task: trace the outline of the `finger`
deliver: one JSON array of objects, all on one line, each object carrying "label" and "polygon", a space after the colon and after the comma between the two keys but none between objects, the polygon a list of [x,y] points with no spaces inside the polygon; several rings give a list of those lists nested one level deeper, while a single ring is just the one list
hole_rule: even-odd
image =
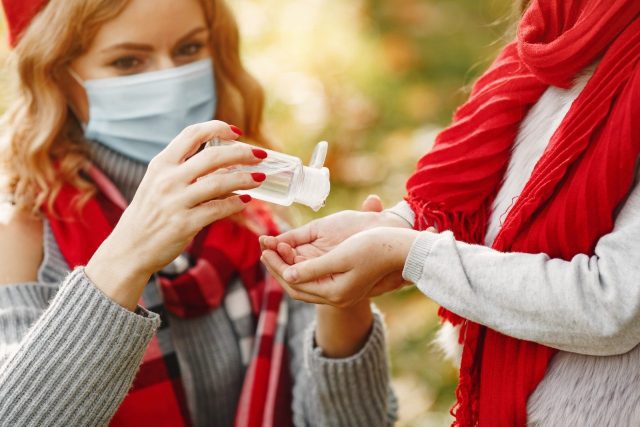
[{"label": "finger", "polygon": [[[262,253],[261,260],[270,273],[274,276],[287,291],[287,293],[295,299],[302,299],[309,302],[324,304],[328,304],[329,302],[322,294],[321,290],[322,286],[318,286],[316,282],[315,287],[311,286],[306,286],[304,290],[298,289],[297,286],[293,286],[284,279],[282,275],[283,273],[289,266],[276,252],[269,250]],[[315,299],[312,301],[308,298],[323,298],[322,301]]]},{"label": "finger", "polygon": [[280,278],[280,280],[276,279],[281,286],[289,296],[293,299],[301,301],[308,303],[315,304],[329,305],[330,303],[327,299],[316,295],[298,290],[291,287],[284,279]]},{"label": "finger", "polygon": [[260,238],[260,242],[263,247],[263,252],[265,249],[269,249],[275,251],[277,250],[278,240],[276,237],[272,236],[261,236]]},{"label": "finger", "polygon": [[378,195],[369,195],[362,204],[361,210],[367,212],[381,212],[384,208],[382,201]]},{"label": "finger", "polygon": [[305,257],[300,255],[297,255],[294,259],[294,264],[300,263],[307,260],[308,258]]},{"label": "finger", "polygon": [[290,287],[285,281],[280,282],[280,284],[290,297],[293,299],[313,304],[330,305],[330,302],[325,298],[308,293],[297,290]]},{"label": "finger", "polygon": [[194,221],[201,229],[214,222],[238,213],[244,209],[251,198],[247,196],[239,196],[235,195],[223,199],[206,202],[190,209],[190,212],[193,216]]},{"label": "finger", "polygon": [[211,173],[218,169],[236,165],[255,165],[261,162],[266,154],[265,150],[255,149],[248,145],[244,144],[234,144],[232,145],[209,147],[204,149],[187,160],[179,167],[179,174],[185,178],[188,182],[194,181],[198,178]]},{"label": "finger", "polygon": [[176,163],[180,163],[197,151],[202,144],[216,137],[227,140],[235,140],[238,136],[229,125],[221,121],[214,120],[206,122],[192,125],[187,127],[175,138],[168,145],[158,156]]},{"label": "finger", "polygon": [[262,253],[262,260],[266,267],[271,269],[278,276],[284,278],[283,273],[289,266],[280,256],[277,252],[271,250],[267,250]]},{"label": "finger", "polygon": [[297,256],[301,256],[307,259],[315,258],[320,256],[327,252],[326,250],[323,250],[317,247],[312,244],[305,244],[299,246],[295,248],[295,252]]},{"label": "finger", "polygon": [[290,297],[294,299],[310,303],[317,304],[327,304],[330,302],[324,298],[318,296],[311,293],[300,291],[293,288],[275,271],[268,260],[262,255],[261,259],[267,270],[276,280]]},{"label": "finger", "polygon": [[296,253],[294,249],[288,244],[283,242],[279,242],[277,246],[277,251],[281,258],[289,265],[294,264]]},{"label": "finger", "polygon": [[294,284],[286,283],[293,291],[302,292],[317,297],[322,298],[329,302],[329,298],[334,290],[335,288],[330,279],[325,280],[320,284],[317,282],[307,282]]},{"label": "finger", "polygon": [[261,185],[261,182],[257,181],[251,173],[245,172],[235,172],[226,174],[208,175],[190,184],[183,192],[182,197],[184,197],[189,207],[193,207],[202,203],[223,197],[237,190],[247,190],[255,188]]},{"label": "finger", "polygon": [[292,284],[286,283],[292,290],[326,300],[326,304],[342,308],[350,306],[369,296],[370,289],[364,288],[361,293],[349,295],[348,285],[355,280],[351,271],[343,274],[337,274],[330,276],[326,276],[319,282],[309,282]]},{"label": "finger", "polygon": [[292,284],[316,281],[325,276],[344,272],[348,269],[343,265],[344,260],[337,257],[333,251],[327,254],[295,264],[285,269],[282,273],[282,277],[288,282]]},{"label": "finger", "polygon": [[286,232],[276,237],[277,242],[281,242],[289,244],[291,247],[295,248],[301,245],[313,242],[316,238],[315,227],[315,221],[312,222],[292,230]]},{"label": "finger", "polygon": [[269,249],[265,243],[268,237],[270,237],[271,236],[262,235],[264,236],[259,236],[259,242],[261,251],[263,251],[267,249]]}]

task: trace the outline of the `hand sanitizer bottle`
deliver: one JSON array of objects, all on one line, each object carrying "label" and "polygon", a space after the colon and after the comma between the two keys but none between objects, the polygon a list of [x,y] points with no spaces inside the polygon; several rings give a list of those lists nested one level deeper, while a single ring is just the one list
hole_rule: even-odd
[{"label": "hand sanitizer bottle", "polygon": [[[315,211],[323,207],[330,191],[329,169],[324,166],[329,143],[322,141],[315,148],[309,166],[304,166],[300,158],[266,149],[268,156],[260,164],[253,166],[236,166],[228,170],[233,171],[261,172],[266,174],[266,180],[257,189],[237,191],[236,194],[248,194],[257,199],[289,207],[294,202],[308,206]],[[215,138],[207,143],[207,146],[216,146],[240,143],[239,142],[222,140]]]}]

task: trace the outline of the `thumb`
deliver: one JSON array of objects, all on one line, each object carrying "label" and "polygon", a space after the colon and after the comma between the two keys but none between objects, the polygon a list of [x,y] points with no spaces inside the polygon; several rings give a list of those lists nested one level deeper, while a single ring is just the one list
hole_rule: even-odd
[{"label": "thumb", "polygon": [[361,210],[367,212],[381,212],[384,208],[382,201],[378,195],[369,195],[362,204]]}]

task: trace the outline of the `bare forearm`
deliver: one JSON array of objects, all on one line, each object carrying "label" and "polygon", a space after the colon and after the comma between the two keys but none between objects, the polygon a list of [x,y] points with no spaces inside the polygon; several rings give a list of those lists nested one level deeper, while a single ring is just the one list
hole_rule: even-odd
[{"label": "bare forearm", "polygon": [[321,348],[324,355],[330,358],[343,358],[351,356],[357,353],[364,345],[367,341],[373,322],[373,316],[369,300],[367,299],[351,307],[344,309],[323,305],[319,305],[316,310],[317,316],[317,325],[315,335],[317,346]]},{"label": "bare forearm", "polygon": [[130,255],[123,256],[119,251],[113,251],[108,244],[103,244],[94,255],[85,268],[85,273],[95,286],[114,302],[131,311],[135,311],[142,292],[150,277],[151,273],[148,272],[136,265],[136,259]]}]

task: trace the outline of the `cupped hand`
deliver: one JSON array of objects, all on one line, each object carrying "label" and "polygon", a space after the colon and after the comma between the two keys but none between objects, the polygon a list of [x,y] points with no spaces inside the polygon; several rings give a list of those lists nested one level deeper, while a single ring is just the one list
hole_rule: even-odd
[{"label": "cupped hand", "polygon": [[322,255],[290,265],[275,251],[268,249],[263,252],[262,260],[269,270],[279,281],[292,298],[316,304],[326,304],[346,309],[365,299],[396,288],[401,284],[401,272],[412,244],[419,232],[409,229],[394,227],[380,227],[363,231],[353,235]]},{"label": "cupped hand", "polygon": [[110,236],[104,241],[84,270],[94,283],[124,307],[134,308],[142,288],[152,273],[161,269],[182,252],[197,233],[208,224],[241,211],[249,198],[233,195],[232,191],[252,189],[260,185],[260,178],[247,172],[214,173],[219,170],[234,165],[253,165],[259,163],[266,153],[259,152],[244,143],[208,148],[198,151],[202,144],[215,137],[232,140],[239,137],[227,124],[219,121],[212,121],[187,127],[159,154],[150,162],[148,169],[130,205],[124,212]]},{"label": "cupped hand", "polygon": [[287,263],[291,264],[320,256],[328,252],[348,238],[361,231],[377,227],[389,227],[410,228],[409,224],[397,215],[388,212],[384,212],[382,202],[378,196],[370,196],[363,202],[362,211],[344,211],[319,219],[312,221],[305,225],[277,236],[261,236],[260,241],[263,250],[270,250],[278,252]]}]

